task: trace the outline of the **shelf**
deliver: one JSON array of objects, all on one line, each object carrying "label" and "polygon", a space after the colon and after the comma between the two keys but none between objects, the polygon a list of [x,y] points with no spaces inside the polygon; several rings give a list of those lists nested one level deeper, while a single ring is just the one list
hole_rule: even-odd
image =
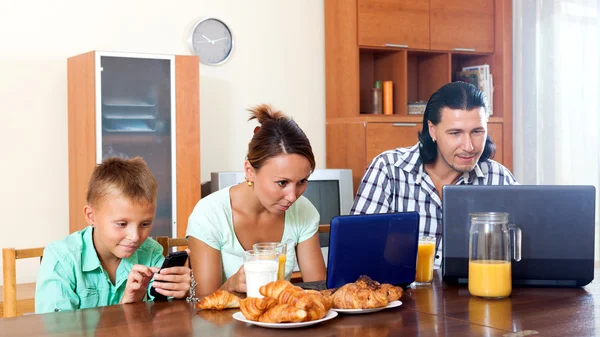
[{"label": "shelf", "polygon": [[[423,123],[423,115],[382,115],[362,114],[362,115],[355,117],[327,118],[326,123],[329,124],[341,124],[364,123],[368,122],[371,123]],[[501,117],[493,116],[489,118],[488,123],[503,123],[503,118]]]},{"label": "shelf", "polygon": [[407,102],[423,101],[427,102],[432,94],[445,84],[449,83],[451,79],[450,70],[451,63],[450,60],[450,53],[446,52],[438,53],[434,52],[408,51],[407,58]]},{"label": "shelf", "polygon": [[143,134],[138,132],[139,133],[109,133],[111,134],[104,133],[102,137],[103,143],[107,145],[112,144],[148,144],[161,143],[168,142],[171,137],[167,135],[159,135],[148,133]]}]

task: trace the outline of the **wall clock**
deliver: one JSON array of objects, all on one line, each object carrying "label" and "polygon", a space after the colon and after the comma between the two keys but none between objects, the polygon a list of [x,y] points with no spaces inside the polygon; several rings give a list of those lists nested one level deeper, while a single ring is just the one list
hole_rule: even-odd
[{"label": "wall clock", "polygon": [[199,56],[200,62],[207,65],[218,65],[222,64],[228,60],[232,54],[234,43],[232,34],[230,29],[223,21],[211,17],[202,19],[196,23],[191,31],[189,39],[190,48],[194,54]]}]

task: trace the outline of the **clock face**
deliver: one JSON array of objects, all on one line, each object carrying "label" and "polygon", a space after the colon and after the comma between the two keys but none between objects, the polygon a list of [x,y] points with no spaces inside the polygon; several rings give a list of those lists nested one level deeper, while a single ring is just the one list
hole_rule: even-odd
[{"label": "clock face", "polygon": [[199,56],[201,63],[209,65],[217,65],[226,61],[231,54],[233,47],[233,38],[228,26],[218,19],[208,18],[197,23],[192,32],[191,37],[191,46],[195,54]]}]

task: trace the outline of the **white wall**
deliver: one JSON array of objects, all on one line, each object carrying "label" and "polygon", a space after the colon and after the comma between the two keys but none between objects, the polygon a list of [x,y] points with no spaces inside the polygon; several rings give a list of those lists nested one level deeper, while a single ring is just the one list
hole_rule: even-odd
[{"label": "white wall", "polygon": [[[189,54],[185,41],[189,30],[195,21],[204,16],[214,16],[228,23],[234,34],[235,49],[231,59],[224,65],[216,67],[200,66],[201,156],[202,181],[208,181],[211,171],[241,170],[255,122],[246,122],[248,114],[245,109],[260,103],[270,103],[293,117],[305,131],[311,141],[319,168],[325,168],[324,27],[322,0],[229,0],[225,1],[187,0],[168,1],[160,0],[107,0],[99,2],[70,0],[38,1],[23,0],[19,1],[0,0],[0,248],[42,246],[68,234],[68,171],[66,58],[92,50],[122,51],[179,54]],[[17,264],[17,282],[34,282],[38,261],[22,261]]]}]

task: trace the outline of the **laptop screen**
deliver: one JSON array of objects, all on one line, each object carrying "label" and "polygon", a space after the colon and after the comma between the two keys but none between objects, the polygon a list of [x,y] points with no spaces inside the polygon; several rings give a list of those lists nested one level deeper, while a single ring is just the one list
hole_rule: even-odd
[{"label": "laptop screen", "polygon": [[333,288],[354,282],[363,274],[381,283],[388,283],[396,285],[407,285],[414,281],[415,277],[419,229],[419,216],[417,212],[405,212],[403,213],[393,213],[340,216],[333,218],[331,224],[330,243],[327,274],[327,288]]}]

